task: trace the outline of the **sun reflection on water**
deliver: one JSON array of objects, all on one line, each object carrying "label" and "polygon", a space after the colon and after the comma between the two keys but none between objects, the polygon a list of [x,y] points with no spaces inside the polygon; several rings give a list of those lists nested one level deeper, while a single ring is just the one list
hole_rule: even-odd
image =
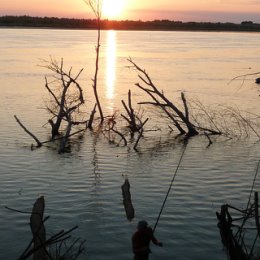
[{"label": "sun reflection on water", "polygon": [[115,89],[116,69],[116,32],[111,30],[112,31],[107,31],[107,39],[106,58],[106,97],[108,101],[109,99],[110,105],[111,106],[113,106],[113,102],[115,93]]}]

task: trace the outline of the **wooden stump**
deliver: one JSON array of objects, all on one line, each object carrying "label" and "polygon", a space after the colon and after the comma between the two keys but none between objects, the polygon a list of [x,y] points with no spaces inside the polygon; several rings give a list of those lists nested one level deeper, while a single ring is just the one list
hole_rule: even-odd
[{"label": "wooden stump", "polygon": [[129,180],[126,178],[124,183],[121,187],[122,190],[123,202],[126,214],[127,219],[131,221],[134,217],[135,215],[135,211],[133,206],[132,203],[131,199],[130,186]]},{"label": "wooden stump", "polygon": [[47,260],[48,258],[46,252],[46,250],[44,244],[46,240],[46,236],[45,229],[43,221],[43,219],[45,204],[44,197],[42,196],[38,198],[34,204],[31,215],[30,219],[30,223],[31,229],[33,236],[33,242],[35,251],[33,255],[33,260]]}]

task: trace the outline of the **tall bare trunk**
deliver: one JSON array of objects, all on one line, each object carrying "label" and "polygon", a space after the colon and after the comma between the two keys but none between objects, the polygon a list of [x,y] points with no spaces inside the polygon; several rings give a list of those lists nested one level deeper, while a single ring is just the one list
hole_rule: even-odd
[{"label": "tall bare trunk", "polygon": [[97,41],[96,54],[95,72],[94,78],[93,81],[93,88],[95,97],[99,112],[100,116],[101,124],[103,123],[104,119],[103,113],[99,98],[97,88],[98,75],[99,67],[99,63],[100,45],[100,40],[101,36],[100,29],[100,17],[97,17],[98,35]]}]

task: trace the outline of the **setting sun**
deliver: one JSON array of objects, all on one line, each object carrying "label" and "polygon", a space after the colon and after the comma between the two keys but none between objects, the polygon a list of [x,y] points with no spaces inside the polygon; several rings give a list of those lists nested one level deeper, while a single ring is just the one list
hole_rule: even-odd
[{"label": "setting sun", "polygon": [[113,19],[118,18],[123,15],[122,14],[124,7],[124,0],[103,0],[102,11],[103,16],[104,18]]}]

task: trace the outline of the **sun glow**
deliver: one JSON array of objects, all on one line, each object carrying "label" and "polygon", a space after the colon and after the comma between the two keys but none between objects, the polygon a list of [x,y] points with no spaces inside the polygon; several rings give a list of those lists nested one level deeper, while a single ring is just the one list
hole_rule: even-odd
[{"label": "sun glow", "polygon": [[107,39],[106,58],[106,96],[107,98],[110,102],[110,106],[112,109],[113,105],[113,99],[115,94],[114,87],[115,89],[116,71],[116,32],[114,31],[107,31]]},{"label": "sun glow", "polygon": [[118,18],[122,16],[122,14],[124,7],[124,0],[103,0],[102,5],[102,12],[103,18],[114,19]]}]

